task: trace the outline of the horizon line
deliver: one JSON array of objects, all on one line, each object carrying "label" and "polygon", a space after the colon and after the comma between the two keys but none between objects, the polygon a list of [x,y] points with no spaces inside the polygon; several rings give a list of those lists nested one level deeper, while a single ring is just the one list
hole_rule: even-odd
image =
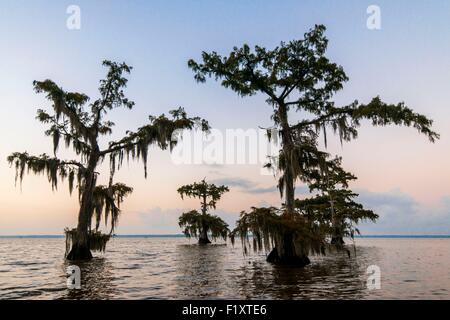
[{"label": "horizon line", "polygon": [[[450,235],[446,235],[420,234],[403,234],[405,235],[397,234],[376,234],[372,235],[355,235],[355,238],[450,238]],[[183,234],[117,234],[112,237],[121,238],[167,238],[174,237],[178,238],[181,237],[187,237]],[[0,239],[13,238],[64,238],[66,235],[50,234],[36,235],[30,234],[32,235],[0,235]]]}]

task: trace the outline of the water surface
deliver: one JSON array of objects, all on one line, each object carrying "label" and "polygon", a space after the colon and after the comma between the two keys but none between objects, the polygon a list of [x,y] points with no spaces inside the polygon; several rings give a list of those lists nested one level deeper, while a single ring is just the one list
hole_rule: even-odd
[{"label": "water surface", "polygon": [[[323,257],[313,257],[311,265],[303,269],[271,266],[264,261],[264,255],[243,256],[239,245],[234,246],[222,244],[200,247],[184,238],[115,238],[109,243],[106,254],[97,254],[93,261],[79,264],[82,271],[82,290],[67,290],[65,271],[69,263],[64,261],[64,239],[58,238],[0,238],[0,299],[450,299],[450,239],[394,238],[371,238],[357,239],[356,257],[341,253],[332,253]],[[368,290],[366,283],[368,277],[366,270],[372,264],[381,268],[381,290]]]}]

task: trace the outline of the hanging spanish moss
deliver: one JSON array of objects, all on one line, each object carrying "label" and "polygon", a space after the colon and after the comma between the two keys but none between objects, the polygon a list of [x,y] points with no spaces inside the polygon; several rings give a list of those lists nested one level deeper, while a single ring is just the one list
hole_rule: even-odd
[{"label": "hanging spanish moss", "polygon": [[214,184],[207,183],[204,178],[202,181],[180,187],[178,192],[183,200],[186,197],[197,198],[201,200],[201,212],[194,210],[189,211],[182,214],[179,219],[179,224],[182,229],[183,227],[183,233],[189,238],[194,237],[199,239],[199,244],[207,244],[211,243],[209,237],[211,237],[214,241],[221,238],[226,241],[229,231],[228,224],[219,217],[208,213],[208,210],[216,208],[216,204],[221,198],[223,194],[229,191],[229,188],[225,186],[217,186]]},{"label": "hanging spanish moss", "polygon": [[65,179],[68,179],[69,187],[69,192],[72,193],[76,177],[79,185],[81,184],[82,176],[84,169],[81,164],[75,161],[63,161],[57,158],[52,158],[45,154],[38,156],[30,156],[27,152],[21,153],[16,152],[7,157],[7,160],[9,164],[14,166],[16,173],[15,178],[16,184],[18,181],[22,183],[25,173],[29,174],[32,173],[36,175],[41,174],[45,174],[52,187],[53,191],[57,189],[59,181],[64,182]]},{"label": "hanging spanish moss", "polygon": [[[263,94],[272,112],[273,125],[268,131],[269,139],[280,139],[281,149],[278,155],[267,166],[275,169],[279,174],[278,187],[285,204],[282,209],[255,209],[242,215],[236,233],[240,234],[244,242],[244,248],[248,248],[248,235],[253,234],[256,248],[272,243],[275,247],[267,259],[276,262],[292,262],[304,265],[308,263],[307,252],[320,252],[327,234],[321,232],[327,225],[310,219],[301,213],[295,204],[295,187],[298,182],[310,183],[309,172],[316,170],[323,171],[322,165],[326,160],[326,154],[319,149],[317,141],[319,135],[323,135],[326,148],[328,143],[327,129],[338,135],[341,143],[357,138],[362,120],[367,119],[375,126],[397,125],[413,127],[434,142],[440,136],[431,129],[433,121],[407,107],[404,103],[390,104],[385,103],[377,96],[365,105],[356,101],[340,106],[332,99],[336,93],[343,89],[345,82],[349,80],[343,68],[326,57],[328,41],[325,35],[326,27],[322,25],[316,25],[307,32],[302,39],[284,42],[272,49],[256,46],[252,49],[246,44],[240,47],[234,47],[229,54],[223,56],[214,51],[202,53],[201,63],[190,59],[188,65],[194,73],[194,78],[199,82],[205,82],[208,77],[220,82],[222,86],[232,90],[242,97]],[[334,207],[333,191],[324,191],[332,212]],[[345,223],[334,213],[334,226],[341,230]],[[299,121],[292,123],[291,114],[297,112],[302,117]]]},{"label": "hanging spanish moss", "polygon": [[116,170],[121,168],[124,159],[130,160],[141,159],[144,165],[145,178],[148,174],[147,170],[148,150],[150,146],[155,145],[165,151],[168,147],[171,152],[176,145],[176,140],[172,138],[176,131],[182,129],[186,129],[190,130],[195,128],[199,128],[203,131],[209,131],[209,125],[207,121],[198,117],[188,118],[184,109],[180,107],[178,109],[169,111],[170,118],[163,114],[157,117],[149,116],[149,124],[139,128],[136,132],[127,132],[127,136],[116,142],[111,142],[109,146],[110,150],[110,161],[112,175]]},{"label": "hanging spanish moss", "polygon": [[[104,234],[99,231],[91,230],[88,234],[88,245],[90,250],[104,253],[106,249],[107,242],[111,239],[112,235],[110,234]],[[65,256],[67,257],[72,247],[73,243],[77,241],[78,236],[77,229],[71,229],[65,228],[65,235],[66,239],[65,243],[66,245],[66,249]]]},{"label": "hanging spanish moss", "polygon": [[196,210],[193,210],[182,214],[179,219],[179,224],[182,229],[185,236],[189,238],[200,238],[205,233],[214,241],[220,239],[227,240],[228,230],[228,225],[220,218],[216,216],[208,214],[203,215]]},{"label": "hanging spanish moss", "polygon": [[[121,107],[132,110],[134,102],[125,97],[124,91],[129,80],[124,76],[133,69],[125,63],[106,61],[102,63],[108,70],[105,79],[100,80],[99,97],[92,102],[85,94],[66,91],[51,80],[33,81],[35,93],[44,93],[51,104],[51,112],[40,109],[37,112],[37,120],[48,126],[45,134],[52,139],[54,157],[44,154],[37,156],[17,152],[10,155],[7,159],[10,165],[15,167],[16,174],[15,181],[22,183],[25,174],[42,174],[47,176],[53,190],[58,188],[59,183],[67,179],[70,193],[77,188],[80,205],[77,228],[67,233],[68,244],[72,243],[72,249],[67,255],[68,260],[83,260],[93,258],[90,249],[102,251],[116,227],[120,213],[120,205],[125,197],[132,192],[131,188],[119,183],[112,184],[115,171],[120,169],[125,155],[130,159],[142,159],[144,163],[145,176],[147,176],[147,167],[148,151],[151,146],[156,146],[161,149],[174,148],[173,135],[176,130],[200,128],[205,131],[209,129],[207,121],[198,117],[189,118],[183,108],[171,111],[169,117],[162,115],[158,117],[150,116],[149,123],[141,127],[135,132],[128,131],[124,137],[105,146],[100,145],[101,137],[112,134],[113,122],[105,119],[108,111]],[[110,182],[108,186],[96,186],[100,173],[96,171],[106,158],[110,158]],[[56,156],[62,142],[78,156],[77,160],[63,161]],[[102,235],[99,231],[101,220],[110,225],[109,235]]]},{"label": "hanging spanish moss", "polygon": [[[130,195],[132,193],[133,189],[122,183],[116,183],[109,186],[98,185],[93,192],[93,198],[94,210],[89,220],[89,227],[95,219],[95,229],[89,228],[88,237],[88,246],[90,250],[95,251],[104,252],[108,241],[110,240],[117,224],[120,213],[120,206],[126,196]],[[77,233],[77,229],[71,229],[65,228],[66,242],[66,256],[67,256],[72,245],[72,244],[78,240],[80,235]],[[100,224],[103,219],[106,227],[110,223],[110,233],[104,234],[99,230]]]},{"label": "hanging spanish moss", "polygon": [[[110,234],[113,233],[117,225],[119,216],[121,211],[120,207],[125,198],[133,192],[133,188],[129,187],[122,183],[116,183],[109,186],[98,185],[94,190],[93,197],[94,210],[93,215],[95,219],[95,230],[98,231],[102,218],[104,221],[106,227],[110,220],[110,227],[111,225]],[[91,216],[91,221],[94,220]]]},{"label": "hanging spanish moss", "polygon": [[331,160],[325,159],[320,166],[320,170],[313,170],[309,172],[308,177],[310,191],[316,191],[319,193],[314,197],[301,200],[297,199],[295,203],[296,207],[303,211],[305,215],[317,220],[324,225],[328,225],[328,233],[331,238],[331,244],[338,249],[342,249],[345,243],[344,238],[349,237],[353,240],[355,234],[359,234],[359,229],[355,226],[362,221],[370,221],[374,222],[378,219],[378,215],[371,210],[364,209],[363,205],[354,201],[359,195],[349,190],[349,183],[358,178],[342,168],[342,160],[339,156]]},{"label": "hanging spanish moss", "polygon": [[234,245],[236,237],[240,238],[245,255],[248,255],[251,249],[256,252],[268,252],[275,248],[279,256],[283,256],[287,245],[291,248],[297,257],[304,257],[310,254],[323,254],[327,243],[323,232],[320,225],[304,216],[297,213],[289,218],[284,215],[284,209],[271,208],[254,208],[249,212],[242,212],[235,229],[230,234],[230,240]]}]

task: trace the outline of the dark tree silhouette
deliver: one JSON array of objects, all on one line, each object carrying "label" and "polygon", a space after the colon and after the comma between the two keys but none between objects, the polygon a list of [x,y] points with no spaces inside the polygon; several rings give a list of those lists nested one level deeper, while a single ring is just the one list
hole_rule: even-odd
[{"label": "dark tree silhouette", "polygon": [[326,233],[330,235],[331,240],[331,244],[341,248],[344,244],[344,237],[348,237],[353,238],[355,233],[360,234],[356,226],[359,222],[367,220],[374,222],[378,219],[378,215],[371,210],[367,210],[360,204],[353,200],[359,196],[349,189],[349,182],[356,180],[358,178],[342,168],[342,158],[337,157],[331,160],[326,160],[320,165],[320,169],[312,170],[308,175],[308,183],[310,191],[316,191],[319,193],[313,198],[309,198],[302,200],[296,199],[295,203],[295,207],[301,211],[310,221],[316,221],[329,229]]},{"label": "dark tree silhouette", "polygon": [[293,219],[286,219],[283,215],[285,208],[253,208],[249,213],[242,212],[235,229],[230,233],[230,238],[233,244],[236,237],[240,237],[244,250],[244,254],[248,253],[250,246],[256,251],[273,249],[266,259],[270,262],[277,263],[284,263],[276,245],[286,233],[294,235],[297,240],[295,250],[300,253],[294,262],[299,265],[306,265],[310,263],[308,255],[311,251],[318,254],[324,254],[327,248],[340,250],[344,249],[344,237],[354,237],[354,233],[360,233],[356,226],[362,221],[375,221],[379,217],[372,210],[368,210],[354,200],[359,195],[349,190],[349,182],[357,178],[341,168],[341,158],[327,159],[330,155],[322,152],[318,152],[322,161],[317,167],[305,172],[304,181],[308,184],[310,191],[318,192],[315,196],[304,199],[295,199],[294,204],[294,214]]},{"label": "dark tree silhouette", "polygon": [[[8,158],[8,162],[16,168],[16,180],[22,181],[25,173],[46,174],[53,189],[57,189],[59,179],[63,180],[67,178],[71,194],[75,186],[78,188],[80,205],[77,228],[66,232],[69,241],[72,245],[67,255],[68,260],[81,260],[93,258],[90,250],[103,250],[110,235],[103,235],[97,230],[103,213],[106,224],[110,215],[111,234],[114,230],[120,212],[119,207],[125,196],[131,193],[132,189],[123,184],[113,184],[114,172],[119,169],[125,157],[128,162],[130,157],[144,160],[145,176],[147,176],[147,158],[149,146],[155,145],[162,149],[173,148],[175,143],[172,139],[172,135],[176,130],[200,127],[204,130],[208,130],[208,122],[197,117],[189,118],[182,108],[170,112],[170,116],[149,117],[149,123],[141,127],[135,132],[128,131],[125,137],[117,141],[110,142],[105,148],[100,147],[99,139],[103,136],[111,134],[114,123],[104,119],[109,110],[121,107],[132,109],[134,103],[124,96],[124,90],[128,81],[124,75],[130,73],[132,68],[126,64],[104,61],[103,66],[107,67],[108,71],[105,79],[100,81],[99,92],[101,97],[88,104],[90,98],[85,94],[65,91],[51,80],[35,81],[34,88],[37,93],[45,93],[47,99],[52,102],[52,112],[38,110],[37,119],[50,127],[45,133],[53,138],[54,158],[44,154],[40,156],[32,156],[27,153],[13,153]],[[96,169],[108,156],[110,163],[110,181],[108,186],[98,186]],[[67,161],[59,159],[56,154],[62,138],[67,148],[72,148],[80,159]],[[96,218],[96,228],[92,231],[91,222]]]},{"label": "dark tree silhouette", "polygon": [[204,178],[201,182],[183,186],[178,189],[178,192],[184,200],[184,197],[199,198],[201,201],[201,212],[194,210],[182,214],[179,219],[179,224],[181,228],[184,228],[184,234],[188,237],[194,237],[198,238],[200,244],[207,244],[211,243],[208,236],[210,234],[213,239],[221,238],[226,240],[229,231],[228,226],[221,218],[207,213],[211,209],[216,209],[216,204],[220,199],[224,193],[228,192],[229,188],[225,186],[217,186],[214,184],[208,184]]},{"label": "dark tree silhouette", "polygon": [[[273,110],[272,118],[275,126],[268,129],[268,135],[273,128],[278,130],[282,146],[279,157],[278,168],[281,173],[279,188],[286,204],[280,213],[286,228],[277,228],[277,233],[263,229],[259,231],[268,233],[274,244],[273,259],[279,263],[297,264],[301,266],[308,262],[307,254],[320,246],[314,241],[317,237],[309,232],[303,217],[299,215],[295,208],[295,185],[297,180],[304,180],[307,171],[321,160],[316,151],[318,133],[322,132],[327,145],[327,129],[331,128],[333,132],[339,135],[341,141],[349,141],[357,136],[361,120],[368,119],[375,126],[398,125],[411,126],[427,136],[432,142],[440,136],[432,130],[432,120],[414,112],[403,103],[393,104],[384,103],[378,96],[365,105],[355,101],[345,106],[338,106],[331,100],[335,93],[340,90],[348,79],[342,67],[330,61],[325,55],[328,43],[323,25],[317,25],[304,35],[304,39],[283,43],[271,51],[257,45],[253,51],[247,44],[239,48],[235,46],[228,56],[222,56],[215,52],[202,54],[202,64],[190,59],[188,65],[193,71],[198,82],[205,82],[207,77],[212,77],[221,82],[222,86],[229,88],[242,97],[263,93],[267,98],[266,102]],[[289,112],[300,112],[305,117],[297,123],[290,123]],[[258,218],[267,209],[258,212]]]}]

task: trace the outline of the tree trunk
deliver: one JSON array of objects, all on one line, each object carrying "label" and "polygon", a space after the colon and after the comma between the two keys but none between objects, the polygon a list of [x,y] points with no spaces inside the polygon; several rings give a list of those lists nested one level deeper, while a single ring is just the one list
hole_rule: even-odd
[{"label": "tree trunk", "polygon": [[89,244],[89,229],[91,221],[91,217],[94,209],[93,206],[93,194],[96,184],[96,179],[95,170],[99,158],[97,152],[94,152],[90,157],[85,175],[85,182],[82,193],[76,235],[73,240],[72,247],[67,257],[68,260],[88,260],[92,259],[92,255]]},{"label": "tree trunk", "polygon": [[[334,209],[334,204],[333,197],[331,192],[328,193],[328,194],[330,198],[330,205],[332,216],[332,231],[331,244],[337,246],[338,248],[343,246],[345,243],[343,239],[343,235],[342,228],[343,222],[340,218],[336,216],[336,213]],[[328,174],[327,176],[327,183],[329,184]]]},{"label": "tree trunk", "polygon": [[[295,179],[293,169],[294,165],[293,162],[292,153],[294,150],[294,146],[291,135],[290,128],[288,121],[287,110],[285,104],[280,104],[279,113],[282,129],[282,144],[285,163],[284,177],[285,205],[285,211],[282,215],[287,219],[293,219],[295,212]],[[299,267],[303,267],[311,263],[308,256],[304,254],[300,254],[295,250],[294,237],[293,233],[286,232],[276,244],[276,246],[267,257],[267,261],[271,263],[283,265],[294,265]]]},{"label": "tree trunk", "polygon": [[307,255],[296,253],[293,236],[294,235],[286,233],[282,239],[270,253],[267,258],[267,262],[282,265],[289,265],[299,267],[304,267],[310,264],[310,260]]},{"label": "tree trunk", "polygon": [[339,246],[343,246],[345,243],[342,236],[334,235],[333,235],[331,240],[331,244]]},{"label": "tree trunk", "polygon": [[203,221],[202,225],[202,229],[200,233],[199,240],[199,244],[202,245],[210,244],[211,242],[208,237],[208,235],[207,230],[208,230],[207,226],[206,226]]},{"label": "tree trunk", "polygon": [[203,245],[210,244],[211,242],[208,237],[207,234],[205,235],[202,234],[199,238],[199,242],[197,242],[201,245]]},{"label": "tree trunk", "polygon": [[92,255],[90,251],[89,242],[89,227],[90,215],[89,213],[92,206],[92,194],[91,189],[86,185],[85,191],[83,191],[79,214],[78,221],[76,236],[73,239],[72,248],[67,257],[68,260],[88,260],[92,259]]},{"label": "tree trunk", "polygon": [[291,129],[289,125],[287,112],[287,108],[284,104],[280,104],[279,109],[279,114],[282,131],[282,136],[281,134],[283,153],[284,154],[285,168],[283,173],[284,179],[284,184],[286,216],[291,216],[294,212],[295,190],[295,180],[293,171],[292,154],[294,150],[294,143],[292,139],[291,133]]},{"label": "tree trunk", "polygon": [[[207,234],[208,228],[203,218],[202,220],[202,227],[200,233],[199,240],[199,244],[202,245],[210,244],[211,242],[208,237],[208,232]],[[202,196],[202,216],[205,217],[207,213],[207,199],[206,190],[205,192]]]},{"label": "tree trunk", "polygon": [[331,240],[331,244],[340,247],[342,247],[345,243],[343,239],[342,230],[342,222],[340,219],[334,218],[333,217],[332,224],[333,232]]}]

